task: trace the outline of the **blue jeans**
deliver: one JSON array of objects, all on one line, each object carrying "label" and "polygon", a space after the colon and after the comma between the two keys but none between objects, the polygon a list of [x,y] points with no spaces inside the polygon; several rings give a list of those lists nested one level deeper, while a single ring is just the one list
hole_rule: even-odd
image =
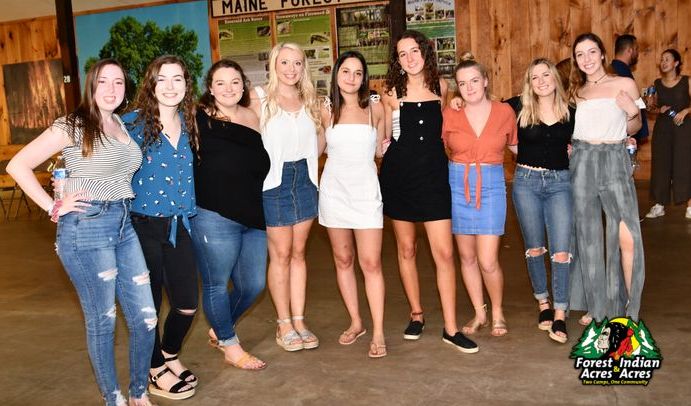
[{"label": "blue jeans", "polygon": [[[267,242],[266,231],[247,227],[222,216],[218,213],[197,207],[198,214],[191,219],[192,235],[199,271],[202,279],[203,305],[205,313],[221,345],[226,346],[240,343],[235,331],[235,324],[240,317],[255,301],[258,295],[264,290],[266,282]],[[229,294],[228,287],[229,279],[233,284],[233,289]]]},{"label": "blue jeans", "polygon": [[99,387],[107,405],[116,405],[124,402],[117,379],[114,351],[114,334],[116,322],[116,296],[124,313],[129,331],[130,397],[141,398],[146,392],[150,362],[157,319],[150,286],[149,274],[139,242],[130,221],[128,200],[114,201],[92,201],[84,213],[72,212],[60,217],[57,230],[57,252],[64,267],[77,292],[85,319],[88,349],[89,354]]},{"label": "blue jeans", "polygon": [[512,195],[525,246],[527,266],[535,298],[540,301],[549,297],[547,286],[547,272],[543,255],[530,256],[529,249],[545,249],[545,229],[547,233],[547,239],[551,256],[552,285],[554,309],[567,310],[569,302],[569,285],[570,259],[565,262],[554,262],[554,254],[562,252],[569,253],[573,219],[573,203],[569,170],[534,170],[517,165],[514,178]]}]

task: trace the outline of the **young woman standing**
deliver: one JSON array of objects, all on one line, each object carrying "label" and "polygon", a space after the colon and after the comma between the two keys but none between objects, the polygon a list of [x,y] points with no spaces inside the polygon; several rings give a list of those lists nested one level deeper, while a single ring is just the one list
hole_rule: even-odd
[{"label": "young woman standing", "polygon": [[147,68],[133,106],[133,111],[122,116],[131,136],[142,150],[144,157],[142,167],[133,175],[132,186],[135,196],[132,202],[132,222],[139,239],[150,273],[152,291],[157,314],[160,314],[164,287],[172,308],[165,320],[162,337],[157,326],[150,373],[150,393],[171,399],[185,399],[194,395],[198,378],[178,360],[178,354],[195,315],[198,303],[197,275],[188,219],[196,214],[191,145],[196,146],[198,142],[194,114],[194,97],[189,74],[184,63],[179,57],[168,55],[156,58]]},{"label": "young woman standing", "polygon": [[410,321],[403,335],[404,339],[415,340],[420,338],[425,324],[420,295],[418,272],[416,263],[417,251],[416,223],[423,222],[436,266],[437,285],[441,301],[444,324],[442,339],[464,351],[477,351],[477,346],[459,333],[456,321],[456,281],[451,230],[451,199],[448,178],[447,158],[441,138],[442,120],[442,109],[445,104],[447,83],[439,77],[435,54],[424,34],[408,29],[397,41],[391,57],[384,94],[382,98],[386,115],[388,148],[381,165],[380,182],[384,207],[384,214],[391,218],[396,238],[400,276],[411,308]]},{"label": "young woman standing", "polygon": [[[570,168],[573,194],[576,253],[571,282],[571,308],[589,311],[578,321],[583,324],[624,315],[637,321],[644,279],[644,258],[638,211],[637,199],[630,160],[625,147],[627,143],[636,144],[634,139],[626,135],[636,133],[641,126],[640,108],[645,108],[634,81],[630,78],[614,76],[606,71],[607,63],[605,49],[600,38],[592,32],[578,35],[573,45],[570,98],[577,106],[576,110]],[[603,234],[602,211],[606,217],[606,240]]]},{"label": "young woman standing", "polygon": [[271,166],[263,187],[263,199],[267,230],[269,258],[267,279],[269,288],[277,313],[276,343],[286,351],[295,351],[319,347],[319,340],[305,325],[304,318],[307,277],[307,265],[305,259],[305,248],[311,226],[318,213],[317,190],[318,140],[321,129],[319,106],[304,52],[297,44],[281,43],[274,47],[269,56],[269,83],[264,87],[255,87],[252,92],[252,108],[259,117],[263,143],[271,161]]},{"label": "young woman standing", "polygon": [[381,197],[374,156],[380,157],[385,128],[384,110],[381,104],[370,99],[367,66],[364,58],[358,51],[349,51],[342,54],[335,63],[332,75],[331,100],[322,107],[322,123],[325,133],[328,156],[321,178],[319,201],[319,223],[326,227],[331,243],[336,268],[338,285],[351,320],[350,326],[341,335],[338,341],[343,345],[351,345],[366,332],[359,311],[354,259],[356,247],[360,266],[365,278],[365,286],[373,323],[373,336],[368,354],[372,359],[387,356],[383,327],[385,288],[381,260],[383,218]]},{"label": "young woman standing", "polygon": [[[123,122],[115,112],[124,100],[126,79],[122,66],[114,59],[104,59],[95,63],[87,73],[82,101],[75,111],[56,120],[54,124],[19,152],[8,164],[7,170],[21,188],[41,207],[47,210],[52,220],[58,223],[56,243],[58,255],[77,292],[85,319],[88,351],[97,382],[106,406],[122,406],[128,403],[120,392],[115,363],[114,336],[116,321],[116,296],[124,313],[129,330],[129,354],[130,366],[129,406],[151,406],[146,391],[157,318],[150,286],[149,272],[136,234],[130,220],[130,201],[134,196],[131,184],[132,175],[141,166],[142,156],[140,148],[129,136]],[[69,174],[62,199],[54,200],[47,194],[34,175],[33,169],[61,151]]]}]

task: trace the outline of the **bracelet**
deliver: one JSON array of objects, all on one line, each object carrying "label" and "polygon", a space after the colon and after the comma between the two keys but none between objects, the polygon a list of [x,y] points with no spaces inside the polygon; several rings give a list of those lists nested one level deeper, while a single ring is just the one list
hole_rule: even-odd
[{"label": "bracelet", "polygon": [[55,203],[55,201],[54,201],[52,202],[51,202],[49,206],[46,211],[47,211],[49,218],[51,215],[51,213],[54,207]]},{"label": "bracelet", "polygon": [[55,200],[53,204],[52,209],[49,213],[50,217],[50,220],[55,223],[57,223],[60,216],[59,211],[62,205],[62,200]]},{"label": "bracelet", "polygon": [[627,114],[627,121],[631,121],[637,117],[638,117],[640,113],[638,112],[634,114],[635,115],[629,116]]}]

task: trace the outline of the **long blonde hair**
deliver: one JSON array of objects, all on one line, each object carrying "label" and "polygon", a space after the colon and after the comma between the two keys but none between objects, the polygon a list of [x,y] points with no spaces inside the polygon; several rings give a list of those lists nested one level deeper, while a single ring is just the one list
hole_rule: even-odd
[{"label": "long blonde hair", "polygon": [[517,118],[519,127],[524,128],[540,124],[538,97],[534,92],[532,84],[532,73],[534,68],[543,63],[549,70],[553,78],[555,85],[555,92],[553,104],[554,111],[559,121],[562,122],[568,121],[570,117],[570,113],[565,91],[563,85],[556,67],[550,60],[543,58],[538,58],[533,60],[524,74],[523,89],[521,96],[521,104],[522,106]]},{"label": "long blonde hair", "polygon": [[278,92],[279,80],[276,71],[276,65],[279,53],[282,49],[287,48],[291,49],[300,53],[303,63],[303,69],[300,80],[296,85],[301,102],[304,104],[306,112],[317,128],[321,127],[321,121],[319,105],[315,88],[312,82],[308,62],[303,51],[300,46],[294,43],[278,43],[271,51],[269,57],[269,81],[267,85],[267,91],[266,102],[262,116],[262,128],[274,116],[278,113],[279,109],[278,100]]}]

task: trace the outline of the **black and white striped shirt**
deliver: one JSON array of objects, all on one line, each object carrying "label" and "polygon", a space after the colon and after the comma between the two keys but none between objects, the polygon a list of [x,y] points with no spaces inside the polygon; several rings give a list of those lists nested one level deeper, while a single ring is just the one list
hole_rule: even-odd
[{"label": "black and white striped shirt", "polygon": [[[103,143],[97,140],[93,143],[93,153],[88,157],[83,157],[81,149],[81,131],[78,130],[73,141],[73,145],[64,148],[62,152],[68,174],[68,180],[65,187],[65,192],[87,191],[89,200],[104,201],[110,201],[135,197],[131,185],[132,176],[142,164],[142,154],[138,144],[128,137],[128,143],[123,143],[113,138],[103,136]],[[57,119],[53,126],[62,129],[67,128],[64,116]],[[113,115],[120,124],[123,132],[128,133],[119,116]]]}]

